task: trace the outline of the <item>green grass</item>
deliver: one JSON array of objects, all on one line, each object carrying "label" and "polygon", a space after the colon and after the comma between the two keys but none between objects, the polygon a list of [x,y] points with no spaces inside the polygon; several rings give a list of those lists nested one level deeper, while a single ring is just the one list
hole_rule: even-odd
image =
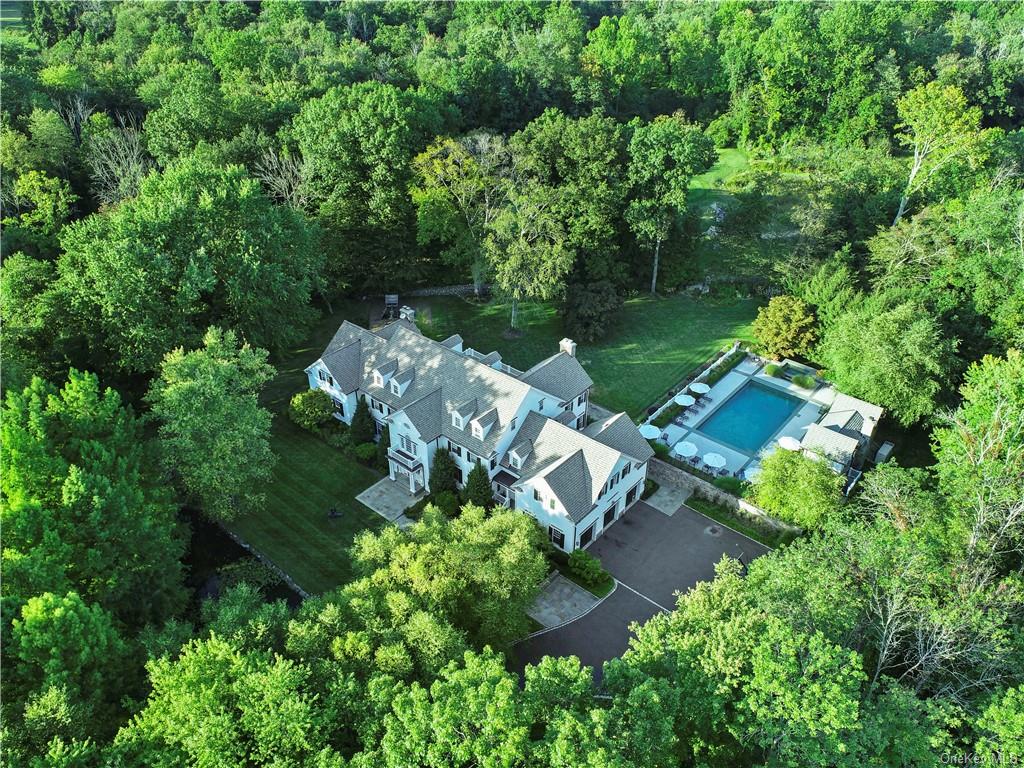
[{"label": "green grass", "polygon": [[[759,304],[754,299],[709,300],[678,295],[664,298],[641,297],[630,299],[613,320],[607,337],[596,344],[580,344],[576,354],[595,383],[592,396],[595,403],[616,411],[625,410],[635,419],[690,371],[735,339],[751,340],[750,326]],[[518,338],[506,338],[510,307],[498,301],[482,304],[451,297],[437,297],[416,302],[423,331],[438,339],[459,332],[467,344],[485,353],[497,349],[505,362],[523,370],[557,351],[559,339],[566,335],[553,306],[536,304],[521,307],[520,323],[523,334]]]},{"label": "green grass", "polygon": [[23,6],[27,4],[27,0],[3,0],[0,3],[0,29],[7,31],[19,30],[20,31],[27,31],[24,21],[23,14]]},{"label": "green grass", "polygon": [[758,525],[723,505],[717,504],[696,496],[692,496],[685,502],[687,506],[722,524],[727,526],[771,548],[776,548],[790,543],[797,538],[795,534],[784,531],[778,531],[766,525]]},{"label": "green grass", "polygon": [[[304,589],[312,594],[321,593],[342,585],[354,577],[347,550],[357,533],[363,530],[378,530],[385,524],[383,519],[355,500],[354,496],[379,479],[379,475],[295,425],[281,414],[275,418],[271,444],[278,461],[266,492],[266,503],[261,510],[231,523],[229,528],[280,567]],[[343,514],[340,518],[328,519],[327,511],[334,506]]]},{"label": "green grass", "polygon": [[[333,314],[324,317],[310,333],[307,341],[272,361],[279,373],[264,390],[263,404],[276,413],[270,446],[279,460],[267,488],[264,509],[231,523],[228,527],[263,555],[275,563],[308,592],[316,594],[341,586],[353,578],[353,570],[347,550],[357,533],[363,530],[378,530],[385,524],[383,519],[355,500],[355,496],[378,480],[380,475],[292,423],[285,413],[291,395],[308,387],[304,368],[318,357],[341,322],[346,318],[365,326],[367,320],[363,305],[343,302]],[[343,514],[340,518],[327,519],[327,511],[334,506]]]},{"label": "green grass", "polygon": [[[699,273],[706,277],[760,279],[771,275],[779,266],[787,263],[793,249],[794,240],[786,238],[762,239],[759,234],[729,234],[727,225],[725,231],[718,238],[701,240],[697,248],[696,257]],[[719,160],[710,170],[692,179],[687,199],[690,209],[699,212],[703,231],[715,223],[711,210],[712,204],[717,203],[726,210],[726,223],[731,211],[739,203],[729,188],[737,176],[751,169],[752,161],[746,152],[735,148],[719,149]],[[792,232],[795,228],[789,214],[792,208],[806,197],[806,175],[796,173],[784,173],[766,195],[767,213],[760,232],[775,233]]]}]

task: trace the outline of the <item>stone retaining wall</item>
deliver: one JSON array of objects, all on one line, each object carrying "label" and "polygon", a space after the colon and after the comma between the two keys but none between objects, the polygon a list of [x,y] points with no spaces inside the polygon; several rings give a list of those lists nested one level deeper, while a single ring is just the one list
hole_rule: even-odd
[{"label": "stone retaining wall", "polygon": [[803,532],[800,528],[787,524],[772,517],[763,510],[694,475],[653,457],[648,464],[648,477],[660,484],[688,490],[693,494],[714,503],[724,506],[757,523],[763,524],[777,531],[783,531],[799,535]]},{"label": "stone retaining wall", "polygon": [[[448,296],[459,296],[463,297],[475,295],[475,286],[471,284],[426,287],[409,290],[399,295],[400,301],[402,296],[413,297]],[[481,288],[480,295],[485,296],[490,295],[490,285],[484,284]]]}]

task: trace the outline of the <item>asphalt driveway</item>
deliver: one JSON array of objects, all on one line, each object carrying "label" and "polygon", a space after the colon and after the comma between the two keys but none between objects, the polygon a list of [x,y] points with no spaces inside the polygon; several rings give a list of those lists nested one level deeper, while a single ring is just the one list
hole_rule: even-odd
[{"label": "asphalt driveway", "polygon": [[546,655],[576,655],[585,664],[593,666],[598,678],[604,661],[619,656],[626,650],[630,636],[629,625],[634,622],[642,623],[660,611],[670,611],[675,605],[677,593],[687,591],[699,582],[713,580],[715,563],[724,555],[740,558],[746,563],[768,551],[766,547],[684,506],[669,516],[639,501],[587,550],[601,559],[603,565],[619,582],[614,592],[586,616],[563,627],[526,640],[512,649],[513,661],[519,670],[528,663],[536,663]]}]

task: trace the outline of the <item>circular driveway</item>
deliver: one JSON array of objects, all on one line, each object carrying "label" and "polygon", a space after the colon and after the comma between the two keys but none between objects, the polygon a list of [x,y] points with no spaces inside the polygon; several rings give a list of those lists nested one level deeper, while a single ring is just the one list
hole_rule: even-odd
[{"label": "circular driveway", "polygon": [[619,582],[614,592],[587,615],[563,627],[525,640],[513,648],[510,663],[520,671],[527,664],[535,664],[546,655],[561,656],[575,655],[585,664],[593,667],[599,680],[603,662],[621,655],[628,647],[630,623],[646,621],[656,613],[674,609],[677,592],[686,592],[699,582],[714,579],[714,565],[726,554],[747,563],[770,549],[684,506],[669,516],[639,501],[595,541],[587,551],[601,559],[603,565]]}]

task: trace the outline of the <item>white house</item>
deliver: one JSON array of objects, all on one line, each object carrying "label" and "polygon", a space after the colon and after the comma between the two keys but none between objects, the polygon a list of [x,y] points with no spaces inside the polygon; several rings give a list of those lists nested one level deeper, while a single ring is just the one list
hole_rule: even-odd
[{"label": "white house", "polygon": [[365,400],[380,432],[386,424],[390,433],[389,476],[417,493],[427,490],[435,451],[448,449],[461,471],[461,484],[478,462],[487,469],[497,501],[527,511],[545,526],[552,541],[566,552],[585,546],[641,496],[651,449],[625,413],[588,426],[589,393],[593,383],[575,356],[576,344],[563,338],[558,352],[524,372],[502,363],[499,353],[483,354],[466,347],[458,334],[438,343],[422,335],[413,323],[401,319],[373,332],[346,322],[339,329],[319,359],[306,369],[310,387],[324,390],[333,398],[338,418],[350,424],[359,398]]}]

